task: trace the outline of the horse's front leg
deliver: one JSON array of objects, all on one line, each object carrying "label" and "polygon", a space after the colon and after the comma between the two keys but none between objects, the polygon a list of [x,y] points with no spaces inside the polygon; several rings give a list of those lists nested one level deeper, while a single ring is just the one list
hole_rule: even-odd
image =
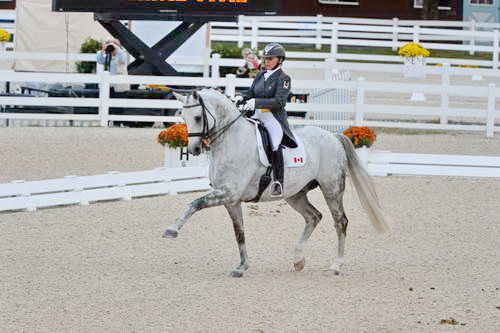
[{"label": "horse's front leg", "polygon": [[242,212],[241,203],[237,203],[236,205],[226,204],[225,206],[232,220],[236,239],[239,248],[240,258],[240,263],[238,267],[231,271],[231,276],[236,277],[242,277],[244,272],[249,268],[248,257],[245,242],[245,238],[243,220]]},{"label": "horse's front leg", "polygon": [[175,223],[172,225],[164,232],[163,237],[170,238],[176,238],[179,231],[193,214],[198,211],[202,209],[221,205],[225,204],[227,200],[227,196],[228,192],[225,190],[217,189],[200,198],[197,199],[192,202],[191,203],[188,208],[182,216],[176,219]]}]

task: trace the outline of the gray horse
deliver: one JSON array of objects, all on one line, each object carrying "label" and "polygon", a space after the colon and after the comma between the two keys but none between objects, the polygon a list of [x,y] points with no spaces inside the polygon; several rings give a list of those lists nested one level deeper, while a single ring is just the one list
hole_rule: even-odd
[{"label": "gray horse", "polygon": [[[242,117],[240,112],[232,101],[224,95],[213,89],[205,89],[186,96],[175,93],[175,97],[184,104],[181,115],[186,122],[189,134],[188,151],[195,155],[200,154],[206,145],[210,145],[209,160],[209,177],[213,191],[192,202],[184,214],[175,221],[164,233],[164,237],[171,238],[177,237],[179,231],[193,214],[202,209],[222,205],[226,208],[232,220],[242,262],[230,273],[234,277],[241,277],[249,266],[246,247],[241,203],[250,201],[257,196],[260,179],[267,169],[259,162],[255,126]],[[387,229],[388,225],[378,201],[374,185],[360,162],[349,138],[341,134],[334,134],[316,127],[308,126],[296,131],[295,135],[301,138],[307,153],[307,160],[305,166],[298,168],[286,168],[284,176],[284,188],[283,199],[304,217],[306,225],[295,248],[294,267],[295,271],[301,271],[305,265],[304,246],[323,216],[308,200],[307,193],[319,185],[334,219],[338,238],[338,256],[330,268],[335,274],[339,274],[343,262],[346,231],[348,223],[342,203],[346,176],[348,169],[362,204],[375,228],[380,231]],[[263,192],[260,201],[278,200],[270,195],[270,187]]]}]

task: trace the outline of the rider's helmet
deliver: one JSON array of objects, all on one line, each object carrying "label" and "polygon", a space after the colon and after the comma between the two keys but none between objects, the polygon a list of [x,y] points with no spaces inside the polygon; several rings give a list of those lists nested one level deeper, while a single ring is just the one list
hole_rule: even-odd
[{"label": "rider's helmet", "polygon": [[262,57],[263,56],[264,58],[271,57],[277,57],[281,59],[282,62],[285,59],[286,55],[285,50],[283,46],[277,43],[269,43],[271,44],[266,45],[264,49]]}]

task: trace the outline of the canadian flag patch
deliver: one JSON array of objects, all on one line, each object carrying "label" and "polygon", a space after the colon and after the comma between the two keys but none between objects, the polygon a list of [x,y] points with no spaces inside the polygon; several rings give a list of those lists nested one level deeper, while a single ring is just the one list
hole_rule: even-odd
[{"label": "canadian flag patch", "polygon": [[294,157],[293,159],[294,163],[303,163],[304,161],[303,162],[303,157]]}]

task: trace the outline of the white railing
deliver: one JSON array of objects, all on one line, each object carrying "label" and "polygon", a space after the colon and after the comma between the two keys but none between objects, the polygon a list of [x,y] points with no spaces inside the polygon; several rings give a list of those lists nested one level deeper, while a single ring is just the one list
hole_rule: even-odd
[{"label": "white railing", "polygon": [[[496,101],[500,91],[493,82],[486,87],[474,86],[452,85],[445,81],[440,84],[417,84],[377,82],[369,82],[361,78],[356,81],[315,80],[294,80],[293,87],[297,89],[348,89],[355,94],[355,103],[338,105],[309,103],[288,103],[286,111],[311,113],[318,112],[347,112],[351,114],[355,124],[377,127],[405,128],[447,130],[483,131],[490,138],[500,127],[494,123],[500,121],[500,113],[496,108]],[[173,122],[181,121],[180,117],[109,115],[109,108],[166,108],[177,109],[181,107],[180,103],[174,100],[159,100],[110,98],[109,89],[111,84],[157,84],[171,86],[224,87],[229,95],[234,95],[235,87],[250,87],[252,79],[236,79],[234,75],[229,75],[225,78],[133,76],[110,75],[108,71],[98,74],[59,74],[37,73],[2,73],[0,81],[31,82],[99,83],[99,98],[21,97],[0,97],[0,105],[63,106],[95,107],[99,110],[98,114],[56,114],[38,113],[34,114],[12,113],[0,113],[0,119],[99,120],[101,126],[108,126],[110,121]],[[384,96],[393,93],[410,95],[415,92],[441,96],[441,106],[415,106],[388,104],[367,104],[365,98],[370,91]],[[347,127],[353,123],[349,120],[332,120],[292,119],[290,124],[301,125],[334,125]],[[486,104],[486,108],[450,107],[450,96],[461,98],[468,97],[478,98],[480,102]],[[469,119],[474,124],[450,124],[449,119]],[[439,124],[417,121],[423,117],[441,120]]]},{"label": "white railing", "polygon": [[367,150],[362,152],[358,149],[359,155],[365,166],[371,175],[384,176],[393,174],[412,175],[456,176],[469,177],[477,177],[500,178],[500,156],[483,156],[461,155],[423,154],[395,153],[385,151]]},{"label": "white railing", "polygon": [[[387,72],[405,74],[410,69],[402,64],[403,60],[400,56],[387,56],[360,54],[338,54],[338,59],[388,62],[399,62],[400,64],[363,63],[355,62],[334,62],[329,53],[293,52],[288,52],[289,56],[296,59],[318,59],[318,61],[292,60],[285,61],[283,69],[310,69],[323,70],[325,78],[331,76],[332,72],[340,70],[351,71]],[[436,75],[441,76],[441,80],[446,81],[452,76],[485,77],[491,77],[496,78],[500,77],[500,73],[498,69],[486,68],[495,66],[493,61],[469,59],[435,58],[430,57],[425,60],[429,64],[438,64],[442,66],[425,66],[412,68],[411,70],[426,75]],[[203,72],[204,77],[220,78],[220,67],[239,67],[244,65],[244,60],[235,58],[223,58],[218,54],[207,53],[207,57],[203,60],[196,58],[185,58],[173,57],[168,59],[170,64],[191,67],[198,67],[191,72]],[[0,51],[0,60],[30,60],[79,61],[97,62],[94,54],[75,54],[53,53]],[[482,68],[468,67],[457,67],[452,65],[479,66]],[[97,64],[98,73],[103,71],[103,65]]]},{"label": "white railing", "polygon": [[172,168],[159,168],[155,170],[123,173],[115,172],[93,176],[68,176],[64,178],[35,181],[25,181],[19,180],[4,184],[0,184],[0,211],[24,210],[33,211],[39,208],[74,204],[87,205],[95,202],[107,200],[129,200],[140,197],[166,194],[173,195],[178,193],[209,190],[208,169],[205,165],[198,167]]},{"label": "white railing", "polygon": [[[130,200],[141,197],[156,195],[174,195],[180,193],[196,191],[205,191],[210,189],[207,165],[197,167],[171,168],[158,168],[154,170],[146,171],[122,173],[116,172],[93,176],[68,176],[64,178],[33,181],[16,180],[9,183],[0,184],[0,212],[21,210],[34,211],[39,208],[76,204],[85,205],[101,201],[116,200]],[[500,156],[483,156],[420,154],[395,153],[384,151],[374,151],[362,148],[357,150],[358,155],[370,174],[376,176],[399,175],[427,175],[500,178]]]},{"label": "white railing", "polygon": [[[407,21],[395,19],[389,20],[342,18],[329,18],[319,15],[315,17],[249,17],[241,16],[237,23],[229,22],[211,22],[211,41],[228,42],[236,42],[240,48],[246,43],[250,43],[251,48],[257,48],[258,43],[277,42],[287,44],[313,45],[319,50],[323,45],[330,46],[330,57],[336,61],[349,56],[346,54],[339,55],[339,46],[372,47],[390,47],[394,51],[408,42],[420,42],[425,48],[439,50],[467,51],[471,54],[478,52],[491,53],[494,64],[493,68],[498,68],[499,34],[500,24],[492,23],[449,21]],[[494,31],[483,31],[488,28]]]}]

